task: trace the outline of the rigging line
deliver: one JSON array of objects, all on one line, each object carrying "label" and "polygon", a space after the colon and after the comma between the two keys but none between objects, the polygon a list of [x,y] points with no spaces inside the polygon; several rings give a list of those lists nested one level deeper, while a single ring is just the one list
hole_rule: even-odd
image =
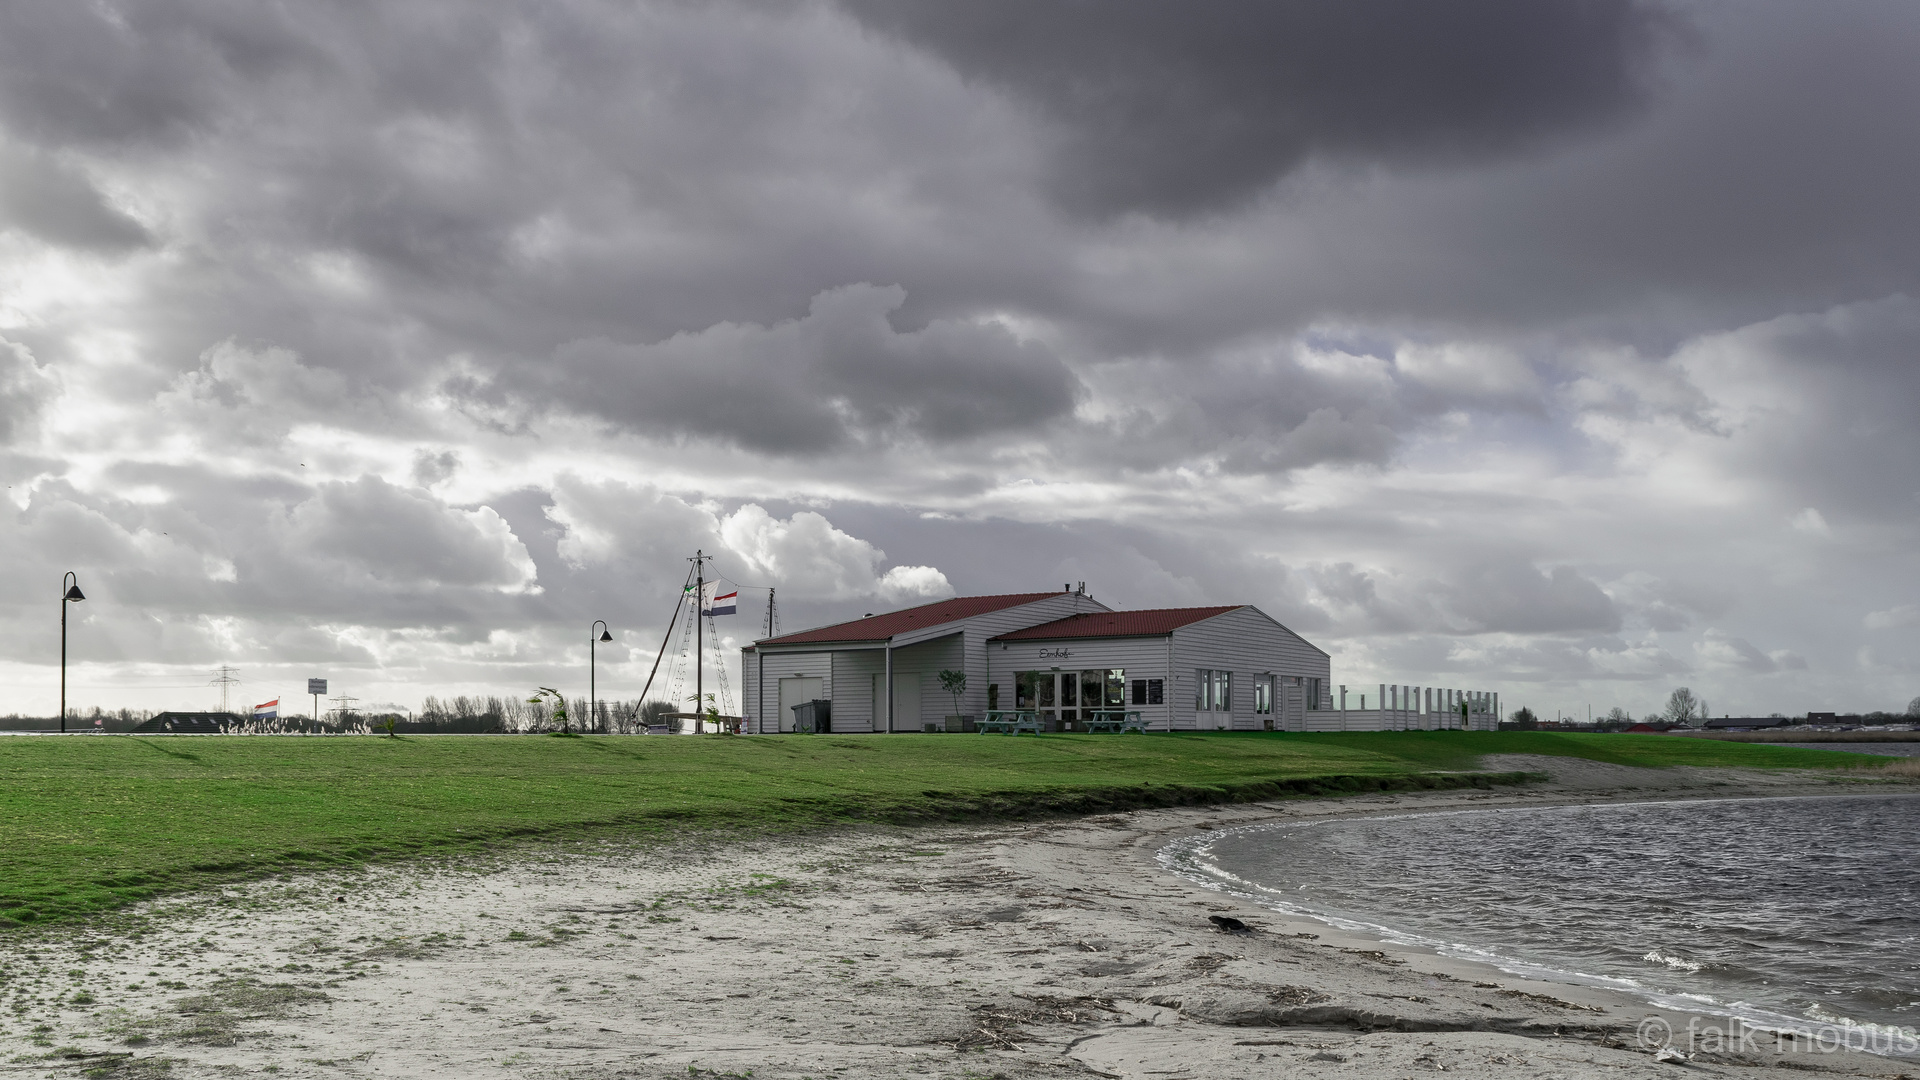
[{"label": "rigging line", "polygon": [[[674,664],[670,666],[670,679],[668,691],[668,700],[676,704],[684,700],[679,696],[688,675],[687,661],[692,657],[695,681],[699,682],[700,674],[698,667],[700,658],[693,654],[692,642],[696,635],[698,616],[696,608],[682,628]],[[698,597],[691,597],[690,603],[699,604]]]},{"label": "rigging line", "polygon": [[672,630],[685,600],[686,589],[693,579],[693,570],[689,571],[681,593],[676,595],[676,603],[673,615],[662,641],[661,646],[640,697],[640,701],[644,702],[672,634]]},{"label": "rigging line", "polygon": [[715,655],[720,691],[720,704],[724,715],[733,715],[730,687],[726,667],[726,657],[719,640],[713,617],[709,616],[707,626]]}]

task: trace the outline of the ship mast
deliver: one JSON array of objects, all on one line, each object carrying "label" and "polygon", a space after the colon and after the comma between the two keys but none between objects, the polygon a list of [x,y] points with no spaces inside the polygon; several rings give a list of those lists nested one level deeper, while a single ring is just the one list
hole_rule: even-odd
[{"label": "ship mast", "polygon": [[694,697],[696,715],[694,729],[695,734],[703,734],[704,714],[703,675],[704,669],[703,627],[700,622],[704,606],[704,563],[709,557],[704,556],[703,549],[697,549],[696,555],[690,559],[695,565],[694,615],[695,625],[695,671],[696,693]]}]

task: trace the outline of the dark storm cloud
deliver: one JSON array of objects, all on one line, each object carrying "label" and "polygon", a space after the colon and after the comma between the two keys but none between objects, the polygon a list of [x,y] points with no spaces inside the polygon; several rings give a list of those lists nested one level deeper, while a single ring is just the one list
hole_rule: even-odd
[{"label": "dark storm cloud", "polygon": [[573,410],[627,429],[664,436],[712,439],[776,454],[829,451],[859,439],[909,438],[944,443],[1028,427],[1069,413],[1079,392],[1079,383],[1065,365],[1045,347],[1022,342],[1000,324],[936,322],[916,331],[897,332],[887,318],[906,298],[901,288],[858,285],[825,292],[814,299],[806,317],[770,326],[725,324],[655,344],[631,346],[604,340],[574,342],[560,349],[550,365],[502,371],[498,389],[524,394],[531,402],[563,402]]},{"label": "dark storm cloud", "polygon": [[[32,351],[0,351],[1,516],[0,641],[42,641],[49,584],[77,565],[126,658],[172,662],[329,655],[487,684],[575,661],[591,618],[651,625],[676,595],[690,548],[718,549],[821,617],[873,610],[915,590],[1004,591],[1083,580],[1124,605],[1255,602],[1338,653],[1342,681],[1472,671],[1544,679],[1662,680],[1693,665],[1696,688],[1879,679],[1919,638],[1917,573],[1920,219],[1909,207],[1920,164],[1920,22],[1911,3],[1296,3],[754,3],[600,0],[504,9],[435,0],[264,5],[215,0],[23,0],[0,11],[0,329]],[[1659,47],[1674,25],[1698,48]]]},{"label": "dark storm cloud", "polygon": [[1083,213],[1108,214],[1133,210],[1179,216],[1243,201],[1316,153],[1386,161],[1460,158],[1499,152],[1622,114],[1638,100],[1640,72],[1662,21],[1635,0],[1484,0],[1439,4],[1416,0],[1194,0],[1176,5],[1150,0],[972,0],[842,0],[863,22],[940,55],[965,74],[1003,87],[1041,111],[1060,131],[1051,187],[1060,202]]}]

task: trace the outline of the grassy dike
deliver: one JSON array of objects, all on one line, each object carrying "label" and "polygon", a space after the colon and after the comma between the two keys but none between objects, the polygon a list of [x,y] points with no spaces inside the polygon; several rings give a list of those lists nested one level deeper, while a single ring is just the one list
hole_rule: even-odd
[{"label": "grassy dike", "polygon": [[0,741],[0,926],[66,919],[155,895],[290,868],[334,865],[538,835],[606,835],[697,826],[761,830],[844,821],[1009,818],[1150,806],[1521,782],[1523,774],[1469,774],[1487,752],[1567,755],[1623,764],[1835,768],[1878,762],[1864,755],[1652,736],[1431,732],[1427,733],[976,736],[940,735],[777,737],[205,737],[153,736],[17,737]]}]

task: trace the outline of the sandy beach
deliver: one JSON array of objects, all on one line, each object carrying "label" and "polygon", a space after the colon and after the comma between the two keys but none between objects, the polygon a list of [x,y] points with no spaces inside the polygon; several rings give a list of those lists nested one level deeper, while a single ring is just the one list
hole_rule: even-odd
[{"label": "sandy beach", "polygon": [[[1657,1011],[1619,993],[1523,979],[1421,950],[1349,936],[1312,920],[1285,918],[1165,873],[1154,853],[1191,831],[1287,818],[1614,800],[1853,793],[1860,785],[1821,774],[1627,768],[1565,759],[1501,758],[1485,768],[1544,770],[1555,779],[1526,789],[1421,793],[1158,811],[1039,823],[852,829],[741,841],[704,834],[670,842],[531,846],[487,856],[288,877],[158,902],[96,927],[14,933],[3,939],[6,1004],[0,1039],[8,1072],[42,1076],[591,1077],[1110,1077],[1205,1080],[1249,1076],[1412,1077],[1440,1071],[1492,1077],[1788,1076],[1812,1069],[1891,1077],[1920,1071],[1915,1065],[1861,1054],[1777,1051],[1769,1040],[1662,1062],[1636,1040],[1636,1027]],[[1253,933],[1221,932],[1210,915],[1244,919]],[[1688,1017],[1660,1016],[1681,1031]]]}]

